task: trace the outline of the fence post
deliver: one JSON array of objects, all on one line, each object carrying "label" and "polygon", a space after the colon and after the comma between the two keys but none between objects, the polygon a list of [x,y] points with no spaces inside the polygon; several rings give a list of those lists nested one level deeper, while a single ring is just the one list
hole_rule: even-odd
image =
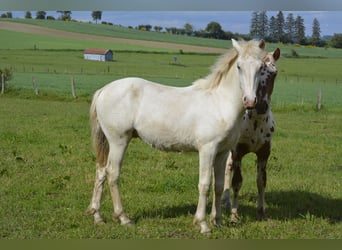
[{"label": "fence post", "polygon": [[35,77],[33,75],[32,79],[32,83],[35,95],[38,96],[38,89],[36,83]]},{"label": "fence post", "polygon": [[3,72],[1,75],[2,86],[1,90],[1,94],[4,94],[5,90],[5,77]]},{"label": "fence post", "polygon": [[74,77],[72,77],[71,86],[72,90],[72,94],[73,98],[74,98],[78,97],[76,96],[75,83]]}]

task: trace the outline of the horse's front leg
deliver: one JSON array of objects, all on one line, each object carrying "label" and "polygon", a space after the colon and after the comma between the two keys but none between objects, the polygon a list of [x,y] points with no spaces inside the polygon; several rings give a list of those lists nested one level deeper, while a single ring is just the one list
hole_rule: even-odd
[{"label": "horse's front leg", "polygon": [[230,186],[232,170],[233,170],[232,167],[233,162],[232,157],[232,153],[233,152],[229,151],[228,156],[226,163],[225,171],[224,184],[224,188],[222,198],[222,204],[225,209],[230,209],[231,206],[230,201]]},{"label": "horse's front leg", "polygon": [[220,226],[222,221],[221,204],[221,198],[223,190],[224,185],[225,171],[225,167],[228,153],[224,152],[226,153],[221,153],[216,156],[214,164],[214,176],[213,181],[214,191],[212,208],[211,215],[211,222],[213,225]]},{"label": "horse's front leg", "polygon": [[211,173],[213,165],[214,158],[215,156],[213,151],[210,146],[203,146],[199,152],[199,180],[198,187],[199,195],[197,209],[195,214],[194,223],[195,226],[199,226],[201,233],[210,233],[211,231],[207,223],[205,218],[206,212],[207,198],[209,193],[210,185]]},{"label": "horse's front leg", "polygon": [[265,143],[263,147],[257,152],[257,181],[258,195],[257,214],[258,218],[262,220],[266,218],[265,211],[265,191],[267,179],[267,164],[268,158],[270,154],[270,149],[271,147],[269,142]]}]

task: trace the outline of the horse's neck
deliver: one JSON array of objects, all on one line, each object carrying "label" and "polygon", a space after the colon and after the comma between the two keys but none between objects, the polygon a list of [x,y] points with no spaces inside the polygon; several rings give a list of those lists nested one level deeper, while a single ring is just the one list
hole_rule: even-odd
[{"label": "horse's neck", "polygon": [[244,114],[245,117],[249,117],[248,118],[249,121],[262,120],[262,121],[267,119],[268,118],[272,115],[272,112],[270,106],[269,106],[265,113],[259,114],[256,109],[254,109],[246,110]]},{"label": "horse's neck", "polygon": [[229,79],[226,77],[222,78],[221,83],[218,87],[217,90],[218,94],[222,95],[226,100],[230,102],[231,105],[235,105],[235,106],[240,113],[243,113],[243,105],[242,101],[243,93],[241,88],[240,87],[239,79],[237,75],[238,74],[232,74],[230,78]]}]

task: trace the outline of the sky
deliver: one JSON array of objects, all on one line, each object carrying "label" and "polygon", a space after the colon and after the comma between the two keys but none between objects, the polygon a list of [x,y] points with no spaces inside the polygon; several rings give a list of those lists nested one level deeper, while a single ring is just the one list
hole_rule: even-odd
[{"label": "sky", "polygon": [[[252,11],[103,11],[101,21],[110,22],[116,25],[129,26],[135,27],[142,24],[145,25],[149,24],[153,26],[184,28],[185,23],[189,23],[193,25],[195,30],[205,29],[207,24],[212,21],[219,22],[223,30],[244,34],[248,34],[249,32]],[[330,35],[337,33],[342,33],[342,11],[283,11],[284,17],[291,13],[296,17],[299,15],[304,19],[304,24],[306,28],[306,35],[309,36],[312,34],[312,25],[314,18],[317,18],[320,24],[321,32],[321,36]],[[91,11],[72,11],[72,18],[83,22],[93,21],[91,15]],[[12,11],[14,17],[24,18],[25,12],[23,11]],[[268,18],[277,15],[278,11],[267,11]],[[47,14],[58,18],[59,14],[55,11],[47,11]],[[32,11],[32,15],[35,16],[35,11]]]}]

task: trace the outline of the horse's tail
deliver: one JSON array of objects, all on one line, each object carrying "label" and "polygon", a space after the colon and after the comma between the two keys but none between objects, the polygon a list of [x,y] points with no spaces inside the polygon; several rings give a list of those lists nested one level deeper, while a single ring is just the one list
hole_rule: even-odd
[{"label": "horse's tail", "polygon": [[102,129],[97,117],[96,103],[99,95],[101,93],[101,89],[95,92],[90,109],[90,123],[92,135],[93,145],[96,155],[96,159],[97,163],[101,166],[105,166],[107,162],[109,152],[109,148],[107,139]]}]

